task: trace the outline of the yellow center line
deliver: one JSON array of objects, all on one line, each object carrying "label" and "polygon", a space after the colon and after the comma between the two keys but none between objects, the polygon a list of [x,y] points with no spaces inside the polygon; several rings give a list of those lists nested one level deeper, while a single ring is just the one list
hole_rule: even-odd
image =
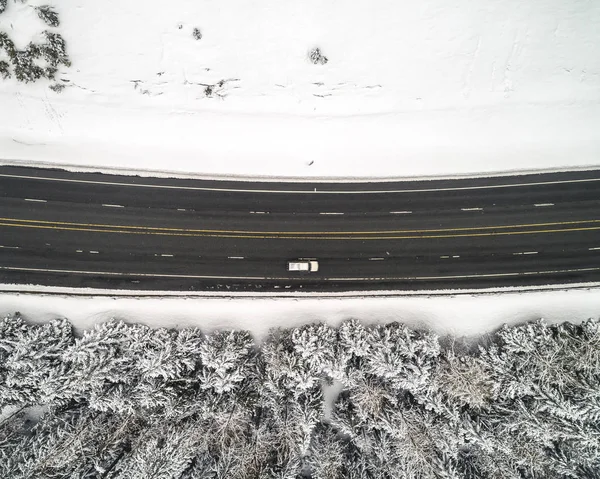
[{"label": "yellow center line", "polygon": [[479,233],[441,234],[428,234],[404,236],[368,236],[364,237],[358,236],[296,236],[272,234],[259,235],[249,234],[244,235],[195,232],[191,231],[182,233],[166,231],[125,230],[113,229],[80,228],[76,227],[9,223],[0,222],[0,226],[39,229],[46,229],[64,231],[75,231],[109,233],[165,236],[184,237],[204,237],[227,238],[270,239],[322,240],[362,240],[419,239],[475,237],[518,235],[586,231],[600,230],[600,226],[572,228],[549,229],[520,231],[494,231]]},{"label": "yellow center line", "polygon": [[[110,228],[115,230],[111,232],[123,233],[127,230],[142,230],[146,235],[155,232],[191,233],[199,233],[203,235],[224,234],[228,236],[238,234],[243,236],[254,235],[270,237],[275,236],[306,236],[329,235],[333,236],[352,235],[378,235],[424,233],[475,231],[481,231],[526,228],[535,228],[553,226],[568,226],[595,223],[600,223],[600,219],[567,221],[510,225],[505,225],[470,227],[427,229],[403,230],[361,231],[344,231],[340,232],[318,231],[268,231],[201,229],[154,227],[150,226],[118,225],[51,221],[10,218],[0,218],[0,222],[12,222],[11,226],[20,226],[16,223],[24,223],[40,225],[52,225],[58,228],[63,226],[88,228],[87,231],[110,232]],[[85,231],[77,229],[73,231]]]}]

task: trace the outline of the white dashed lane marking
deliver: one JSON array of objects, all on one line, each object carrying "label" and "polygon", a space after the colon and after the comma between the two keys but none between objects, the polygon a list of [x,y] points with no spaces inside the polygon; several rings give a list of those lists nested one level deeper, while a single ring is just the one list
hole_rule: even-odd
[{"label": "white dashed lane marking", "polygon": [[540,203],[538,204],[534,204],[535,207],[550,207],[555,205],[552,203]]},{"label": "white dashed lane marking", "polygon": [[461,208],[461,211],[483,211],[483,208],[477,207],[474,207],[470,208]]},{"label": "white dashed lane marking", "polygon": [[46,203],[47,201],[48,200],[38,199],[25,198],[24,201],[33,202]]},{"label": "white dashed lane marking", "polygon": [[118,208],[124,208],[124,206],[123,205],[111,204],[102,204],[103,207]]}]

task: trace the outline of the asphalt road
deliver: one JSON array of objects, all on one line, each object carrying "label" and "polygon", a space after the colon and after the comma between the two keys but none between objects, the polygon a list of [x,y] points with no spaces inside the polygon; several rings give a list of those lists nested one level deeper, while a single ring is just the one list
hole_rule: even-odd
[{"label": "asphalt road", "polygon": [[[152,290],[339,291],[343,290],[477,288],[600,281],[600,170],[474,179],[359,183],[299,183],[216,181],[147,178],[82,173],[6,166],[0,168],[0,283],[9,283]],[[321,267],[319,273],[301,274],[286,272],[286,261],[299,258],[318,258]]]}]

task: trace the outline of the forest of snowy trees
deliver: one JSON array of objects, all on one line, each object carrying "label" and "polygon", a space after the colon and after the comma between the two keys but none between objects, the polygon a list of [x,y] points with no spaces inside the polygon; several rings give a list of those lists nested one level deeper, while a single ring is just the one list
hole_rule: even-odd
[{"label": "forest of snowy trees", "polygon": [[431,332],[411,330],[397,323],[367,327],[352,319],[335,328],[320,324],[272,331],[260,344],[246,331],[222,331],[205,334],[195,329],[173,330],[157,329],[111,321],[75,336],[69,321],[60,319],[40,325],[28,324],[18,314],[0,320],[0,477],[9,479],[66,478],[296,479],[510,478],[600,478],[600,322],[549,326],[542,322],[504,328],[475,342],[437,336]]}]

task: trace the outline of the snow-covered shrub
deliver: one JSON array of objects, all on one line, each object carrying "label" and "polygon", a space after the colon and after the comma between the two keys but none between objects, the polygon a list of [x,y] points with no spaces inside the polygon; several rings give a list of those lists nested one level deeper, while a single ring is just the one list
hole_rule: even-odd
[{"label": "snow-covered shrub", "polygon": [[192,35],[195,40],[199,40],[202,39],[202,34],[199,28],[195,27],[193,30]]},{"label": "snow-covered shrub", "polygon": [[41,52],[39,46],[32,43],[29,43],[25,50],[20,51],[16,51],[12,59],[15,77],[22,82],[28,83],[36,81],[45,76],[45,71],[36,61],[40,56]]},{"label": "snow-covered shrub", "polygon": [[4,12],[7,6],[7,4],[8,0],[0,0],[0,14]]},{"label": "snow-covered shrub", "polygon": [[0,50],[4,51],[8,57],[12,59],[14,55],[16,50],[13,41],[11,40],[6,32],[0,32]]},{"label": "snow-covered shrub", "polygon": [[6,79],[10,77],[11,75],[10,69],[10,65],[7,61],[0,60],[0,77],[2,77],[2,79]]},{"label": "snow-covered shrub", "polygon": [[51,27],[58,27],[60,24],[58,14],[52,6],[45,5],[36,7],[35,8],[39,18],[47,25]]},{"label": "snow-covered shrub", "polygon": [[308,57],[311,62],[316,65],[318,64],[323,65],[327,63],[328,62],[328,58],[322,54],[321,50],[317,47],[311,49],[308,54]]},{"label": "snow-covered shrub", "polygon": [[64,90],[65,86],[64,84],[60,83],[56,83],[51,85],[50,84],[49,88],[56,93],[60,93]]},{"label": "snow-covered shrub", "polygon": [[60,65],[71,66],[71,63],[66,52],[66,43],[60,34],[47,31],[43,31],[43,35],[46,41],[40,47],[40,53],[50,66],[57,67]]}]

